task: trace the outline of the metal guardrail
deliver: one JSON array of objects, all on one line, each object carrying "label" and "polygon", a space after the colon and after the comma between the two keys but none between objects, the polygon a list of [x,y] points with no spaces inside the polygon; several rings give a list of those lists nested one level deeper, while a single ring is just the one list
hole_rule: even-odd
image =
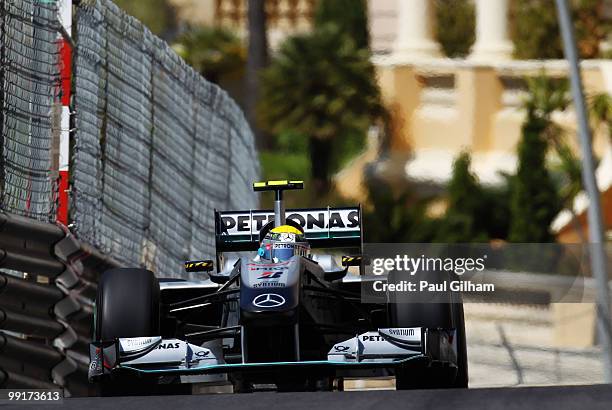
[{"label": "metal guardrail", "polygon": [[117,262],[80,242],[66,230],[57,225],[39,222],[25,217],[0,213],[0,269],[11,269],[28,272],[21,277],[5,271],[0,273],[0,388],[47,388],[60,386],[64,388],[67,395],[89,395],[94,393],[87,382],[88,344],[91,331],[92,312],[98,277],[104,270],[119,266]]}]

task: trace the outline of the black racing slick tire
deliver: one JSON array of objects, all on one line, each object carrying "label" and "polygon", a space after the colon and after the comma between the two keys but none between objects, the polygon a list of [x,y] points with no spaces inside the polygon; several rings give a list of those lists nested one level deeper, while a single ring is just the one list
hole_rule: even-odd
[{"label": "black racing slick tire", "polygon": [[458,368],[457,375],[453,384],[452,387],[457,388],[467,388],[469,380],[468,371],[468,362],[467,349],[464,314],[463,303],[455,303],[454,306],[456,306],[454,310],[455,314],[455,320],[457,331]]},{"label": "black racing slick tire", "polygon": [[[160,289],[158,280],[151,271],[135,268],[120,268],[105,271],[99,282],[96,301],[95,318],[95,330],[94,339],[104,341],[110,341],[116,338],[160,336]],[[159,385],[156,380],[140,379],[123,375],[114,375],[109,379],[101,380],[98,384],[98,393],[102,396],[126,396],[160,394],[189,394],[191,390],[189,385]]]},{"label": "black racing slick tire", "polygon": [[454,292],[449,294],[447,303],[426,303],[422,302],[406,303],[388,303],[389,323],[390,327],[418,327],[441,328],[453,328],[457,330],[457,367],[456,376],[449,378],[442,377],[439,370],[431,369],[430,374],[415,374],[415,370],[407,371],[399,368],[396,372],[396,389],[401,390],[413,388],[468,388],[468,367],[465,326],[463,305],[460,294]]},{"label": "black racing slick tire", "polygon": [[152,272],[148,270],[135,268],[120,268],[106,271],[99,282],[96,303],[95,337],[99,340],[108,341],[118,338],[155,336],[160,334],[160,315],[159,311],[160,299],[160,293],[159,282]]}]

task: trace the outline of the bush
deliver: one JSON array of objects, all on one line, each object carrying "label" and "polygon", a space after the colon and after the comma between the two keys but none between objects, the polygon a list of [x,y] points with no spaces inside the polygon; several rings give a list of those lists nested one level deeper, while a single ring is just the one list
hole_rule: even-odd
[{"label": "bush", "polygon": [[483,197],[483,208],[479,217],[485,222],[485,227],[489,239],[498,239],[507,240],[509,233],[511,215],[510,208],[512,185],[515,177],[508,175],[504,175],[505,180],[500,186],[486,187],[482,187]]},{"label": "bush", "polygon": [[468,0],[437,0],[435,3],[437,25],[436,32],[436,37],[442,48],[446,56],[453,58],[466,56],[469,52],[475,40],[475,8],[473,3]]},{"label": "bush", "polygon": [[482,212],[485,208],[484,193],[474,174],[470,170],[471,159],[469,153],[463,151],[455,160],[453,166],[453,173],[447,188],[447,210],[441,222],[436,238],[436,242],[453,243],[482,242],[487,241],[488,235],[486,227],[487,221],[483,219]]},{"label": "bush", "polygon": [[522,129],[522,136],[518,148],[518,169],[513,185],[511,197],[511,220],[509,236],[509,241],[523,243],[534,243],[551,242],[555,239],[550,231],[550,226],[554,218],[560,210],[560,200],[553,181],[545,165],[548,145],[543,135],[549,124],[547,120],[530,114]]},{"label": "bush", "polygon": [[427,216],[426,211],[429,199],[418,200],[408,185],[401,192],[395,193],[388,184],[374,178],[367,178],[366,183],[368,191],[368,202],[372,208],[363,212],[364,241],[371,243],[425,243],[432,242],[436,234],[437,221]]}]

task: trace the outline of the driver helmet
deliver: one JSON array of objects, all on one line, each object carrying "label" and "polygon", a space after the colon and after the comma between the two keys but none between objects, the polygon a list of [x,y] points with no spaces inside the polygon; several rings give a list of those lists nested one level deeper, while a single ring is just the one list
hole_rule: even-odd
[{"label": "driver helmet", "polygon": [[308,244],[305,239],[303,232],[293,226],[287,225],[282,225],[271,229],[265,236],[258,251],[258,255],[264,259],[276,261],[286,261],[295,255],[306,256],[308,252],[309,248]]}]

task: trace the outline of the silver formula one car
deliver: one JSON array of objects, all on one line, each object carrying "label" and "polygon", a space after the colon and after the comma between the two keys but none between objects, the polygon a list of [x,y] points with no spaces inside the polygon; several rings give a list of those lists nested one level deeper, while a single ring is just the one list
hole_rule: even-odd
[{"label": "silver formula one car", "polygon": [[[165,280],[144,269],[114,269],[104,273],[99,284],[95,312],[95,330],[90,349],[89,380],[108,388],[147,384],[224,383],[232,385],[235,392],[247,392],[262,388],[284,390],[342,390],[344,378],[395,376],[397,389],[420,387],[468,387],[466,346],[462,303],[448,299],[448,303],[361,303],[361,287],[368,278],[363,273],[361,207],[284,210],[282,191],[302,188],[302,181],[270,181],[254,184],[255,191],[275,191],[275,211],[215,212],[216,271],[212,260],[187,261],[184,268],[189,272],[204,272],[208,279],[200,281]],[[342,267],[336,264],[334,257],[318,253],[321,248],[342,248],[357,251],[351,256],[342,256]],[[351,266],[361,274],[349,274]]]}]

